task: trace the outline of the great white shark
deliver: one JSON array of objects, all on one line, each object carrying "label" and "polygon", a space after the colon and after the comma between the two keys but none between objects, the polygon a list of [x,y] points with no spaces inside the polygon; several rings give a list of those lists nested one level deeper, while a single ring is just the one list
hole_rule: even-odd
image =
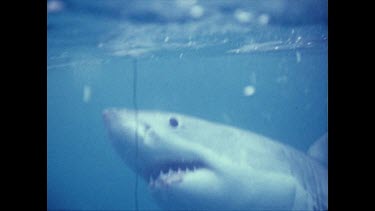
[{"label": "great white shark", "polygon": [[137,111],[122,109],[111,108],[103,111],[103,117],[109,132],[111,142],[126,164],[148,183],[150,190],[158,205],[165,210],[328,210],[328,178],[326,149],[327,145],[327,135],[322,138],[310,148],[309,153],[305,153],[261,135],[234,127],[181,114],[156,111]]}]

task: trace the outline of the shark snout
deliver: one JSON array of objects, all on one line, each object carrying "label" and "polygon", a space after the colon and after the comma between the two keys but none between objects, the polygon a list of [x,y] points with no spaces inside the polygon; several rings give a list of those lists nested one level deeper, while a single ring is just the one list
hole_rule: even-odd
[{"label": "shark snout", "polygon": [[123,109],[109,108],[104,110],[103,109],[102,116],[103,120],[107,129],[109,132],[111,136],[123,137],[127,137],[126,140],[132,140],[134,135],[136,126],[134,114],[132,111],[127,110]]},{"label": "shark snout", "polygon": [[114,124],[120,122],[126,122],[128,123],[133,122],[136,120],[135,113],[134,111],[126,109],[108,108],[104,110],[103,110],[102,114],[104,122],[108,125]]}]

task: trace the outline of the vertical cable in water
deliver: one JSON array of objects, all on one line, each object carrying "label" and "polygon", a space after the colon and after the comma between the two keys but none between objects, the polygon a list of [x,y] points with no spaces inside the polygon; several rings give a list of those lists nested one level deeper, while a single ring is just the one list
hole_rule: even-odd
[{"label": "vertical cable in water", "polygon": [[136,126],[135,129],[135,165],[136,171],[134,195],[135,199],[135,210],[138,211],[138,166],[139,165],[138,162],[138,114],[137,95],[137,60],[135,57],[133,60],[133,105],[135,117]]}]

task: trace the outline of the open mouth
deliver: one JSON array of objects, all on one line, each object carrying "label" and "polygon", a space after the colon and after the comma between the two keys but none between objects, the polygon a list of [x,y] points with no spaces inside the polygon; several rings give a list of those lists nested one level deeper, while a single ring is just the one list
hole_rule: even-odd
[{"label": "open mouth", "polygon": [[172,161],[159,163],[154,165],[150,168],[146,174],[149,180],[149,186],[152,188],[167,187],[182,182],[185,176],[189,174],[192,174],[199,170],[208,167],[203,162],[195,160],[194,161],[188,160],[189,161],[182,160],[180,161]]}]

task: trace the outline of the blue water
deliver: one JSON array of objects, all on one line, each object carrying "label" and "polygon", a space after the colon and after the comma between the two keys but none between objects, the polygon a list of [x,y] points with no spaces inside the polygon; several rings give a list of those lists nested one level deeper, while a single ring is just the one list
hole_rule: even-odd
[{"label": "blue water", "polygon": [[[300,5],[291,1],[270,0],[271,7],[255,1],[186,1],[177,5],[169,1],[62,1],[48,1],[47,109],[48,133],[47,170],[48,186],[48,209],[87,210],[134,210],[135,174],[125,166],[110,144],[101,116],[102,110],[108,107],[133,107],[133,84],[134,62],[137,61],[137,101],[139,109],[153,109],[179,112],[257,132],[304,151],[317,139],[327,131],[327,48],[328,39],[326,1],[310,1],[306,4]],[[145,183],[141,180],[138,188],[140,209],[159,209],[149,194]],[[244,94],[247,86],[252,92]]]}]

